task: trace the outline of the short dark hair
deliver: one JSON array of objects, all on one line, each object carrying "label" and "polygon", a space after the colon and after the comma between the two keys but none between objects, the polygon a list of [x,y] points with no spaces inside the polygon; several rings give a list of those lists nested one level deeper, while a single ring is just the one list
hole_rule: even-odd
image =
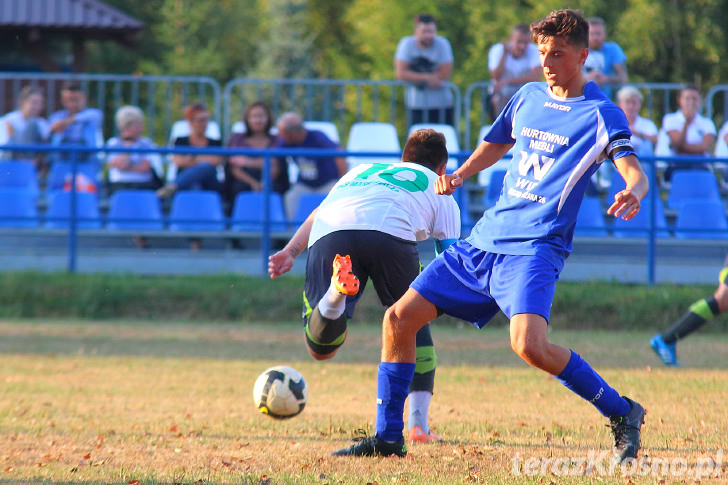
[{"label": "short dark hair", "polygon": [[538,43],[545,38],[554,37],[564,37],[569,44],[584,48],[588,47],[588,33],[589,25],[580,12],[575,10],[567,9],[553,11],[548,15],[542,19],[531,24],[530,27],[533,41]]},{"label": "short dark hair", "polygon": [[512,32],[517,32],[521,34],[525,34],[527,35],[530,33],[528,24],[522,23],[523,24],[518,24],[513,27]]},{"label": "short dark hair", "polygon": [[421,23],[426,24],[431,24],[436,23],[434,16],[433,16],[429,14],[419,14],[414,18],[415,24]]},{"label": "short dark hair", "polygon": [[82,92],[82,87],[80,82],[76,80],[66,80],[62,85],[62,91],[81,92]]},{"label": "short dark hair", "polygon": [[443,134],[432,129],[420,129],[412,133],[409,137],[403,150],[402,161],[419,164],[428,168],[435,172],[447,163],[448,155],[445,138]]},{"label": "short dark hair", "polygon": [[252,135],[252,131],[250,126],[248,120],[250,113],[254,108],[258,107],[262,108],[265,112],[267,117],[267,121],[264,130],[267,135],[269,133],[273,125],[273,121],[272,114],[271,110],[267,104],[262,101],[256,101],[247,105],[243,113],[242,120],[244,122],[246,130],[246,136]]}]

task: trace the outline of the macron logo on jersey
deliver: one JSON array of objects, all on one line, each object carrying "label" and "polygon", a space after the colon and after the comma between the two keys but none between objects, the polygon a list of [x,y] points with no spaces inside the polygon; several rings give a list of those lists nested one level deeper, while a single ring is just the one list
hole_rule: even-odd
[{"label": "macron logo on jersey", "polygon": [[551,101],[547,101],[544,103],[544,107],[554,109],[561,111],[568,112],[572,109],[571,106],[559,104]]}]

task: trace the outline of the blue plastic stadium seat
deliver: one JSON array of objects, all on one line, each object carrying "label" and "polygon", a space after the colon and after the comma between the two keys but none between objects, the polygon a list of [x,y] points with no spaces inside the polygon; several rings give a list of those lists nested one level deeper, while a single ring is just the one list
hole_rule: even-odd
[{"label": "blue plastic stadium seat", "polygon": [[608,236],[607,229],[600,200],[596,197],[585,197],[583,200],[577,216],[577,220],[575,230],[575,235],[579,236],[598,237],[604,237]]},{"label": "blue plastic stadium seat", "polygon": [[[56,161],[52,163],[48,175],[46,186],[46,190],[50,192],[63,190],[67,180],[70,181],[72,170],[72,166],[71,162]],[[78,163],[77,174],[81,175],[98,187],[99,164],[92,162],[86,162],[84,163]]]},{"label": "blue plastic stadium seat", "polygon": [[[639,212],[633,219],[626,221],[620,218],[615,218],[613,226],[613,236],[620,238],[645,238],[649,237],[650,216],[650,204],[649,197],[649,193],[642,202],[642,206]],[[666,238],[670,236],[662,202],[658,199],[656,205],[656,219],[657,237],[662,238]]]},{"label": "blue plastic stadium seat", "polygon": [[304,194],[300,199],[292,222],[299,224],[305,221],[305,220],[321,203],[325,198],[327,194],[321,194],[313,193],[311,194]]},{"label": "blue plastic stadium seat", "polygon": [[[70,224],[71,210],[71,202],[72,192],[62,192],[53,192],[49,197],[47,210],[45,216],[46,221],[45,226],[49,228],[68,228]],[[101,223],[97,197],[95,194],[80,192],[76,192],[76,209],[75,214],[77,218],[77,228],[82,229],[96,229],[101,228]]]},{"label": "blue plastic stadium seat", "polygon": [[11,188],[2,188],[0,191],[0,227],[37,227],[39,223],[36,202],[37,194],[26,190]]},{"label": "blue plastic stadium seat", "polygon": [[488,207],[493,206],[497,201],[502,191],[504,178],[506,174],[507,170],[491,170],[489,176],[489,181],[486,193],[485,193],[483,202]]},{"label": "blue plastic stadium seat", "polygon": [[147,230],[163,230],[163,220],[160,202],[155,192],[151,190],[119,190],[110,197],[107,229],[116,230],[128,230],[132,229]]},{"label": "blue plastic stadium seat", "polygon": [[710,172],[703,170],[678,170],[673,173],[669,192],[667,202],[669,208],[675,210],[679,210],[682,203],[687,200],[695,200],[699,199],[716,201],[720,201],[720,195],[718,183],[714,175]]},{"label": "blue plastic stadium seat", "polygon": [[225,230],[224,218],[221,199],[219,193],[212,191],[191,191],[178,191],[173,198],[170,214],[170,229],[178,231],[220,231]]},{"label": "blue plastic stadium seat", "polygon": [[718,201],[702,200],[689,200],[683,202],[680,206],[676,222],[675,237],[685,239],[728,239],[728,222],[722,202]]},{"label": "blue plastic stadium seat", "polygon": [[[232,225],[231,230],[244,232],[249,231],[259,231],[263,230],[264,212],[265,194],[261,192],[239,192],[234,202],[232,218]],[[287,222],[282,199],[279,193],[270,193],[270,210],[271,230],[276,231],[286,230],[287,226]]]},{"label": "blue plastic stadium seat", "polygon": [[0,164],[0,188],[8,188],[21,189],[37,195],[39,192],[37,176],[34,164],[29,161],[2,161]]}]

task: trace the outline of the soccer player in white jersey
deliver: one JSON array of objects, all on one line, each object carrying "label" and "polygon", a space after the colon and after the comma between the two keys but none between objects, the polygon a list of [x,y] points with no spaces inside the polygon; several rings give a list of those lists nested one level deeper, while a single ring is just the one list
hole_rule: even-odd
[{"label": "soccer player in white jersey", "polygon": [[626,181],[626,188],[617,194],[607,213],[628,220],[635,216],[648,189],[648,183],[630,144],[630,131],[624,114],[604,96],[596,84],[584,80],[581,69],[588,53],[588,25],[580,13],[570,10],[557,10],[530,26],[538,48],[545,81],[526,85],[514,95],[474,153],[454,173],[441,176],[435,184],[437,193],[451,195],[467,178],[497,162],[513,145],[515,154],[505,178],[503,192],[494,207],[486,211],[469,238],[454,243],[420,274],[403,297],[384,314],[382,359],[378,373],[376,434],[333,454],[339,456],[406,455],[402,431],[403,400],[414,369],[414,336],[421,326],[443,312],[468,321],[481,328],[500,310],[510,319],[510,336],[512,349],[529,364],[556,376],[566,387],[594,405],[609,420],[615,439],[615,458],[620,462],[636,457],[640,444],[640,431],[645,412],[639,403],[619,395],[575,352],[547,341],[547,326],[557,278],[569,252],[578,211],[591,175],[607,157]]},{"label": "soccer player in white jersey", "polygon": [[[348,318],[370,277],[382,304],[389,307],[404,294],[421,269],[416,242],[432,237],[440,251],[460,237],[460,212],[453,197],[437,195],[433,187],[437,178],[444,173],[448,157],[444,135],[430,129],[415,131],[409,138],[403,150],[402,163],[391,164],[375,163],[358,166],[341,178],[314,213],[310,215],[283,249],[270,257],[269,272],[273,279],[290,270],[295,259],[308,244],[303,315],[306,344],[311,355],[318,360],[325,360],[333,357],[346,338]],[[436,358],[428,323],[416,331],[416,367],[410,388],[409,441],[414,444],[440,440],[429,428],[427,416],[433,390]]]}]

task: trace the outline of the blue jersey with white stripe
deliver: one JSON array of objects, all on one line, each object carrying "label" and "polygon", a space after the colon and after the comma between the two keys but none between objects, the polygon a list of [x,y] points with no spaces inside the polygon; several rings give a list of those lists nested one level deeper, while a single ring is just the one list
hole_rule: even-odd
[{"label": "blue jersey with white stripe", "polygon": [[[486,211],[473,230],[468,240],[473,246],[490,252],[518,255],[540,255],[560,267],[571,250],[573,234],[578,211],[590,178],[605,157],[604,152],[611,140],[632,136],[627,121],[622,111],[609,100],[593,81],[585,84],[583,97],[561,98],[554,95],[544,81],[524,85],[511,99],[485,137],[485,141],[497,143],[514,143],[513,158],[505,177],[501,196],[495,205]],[[619,156],[633,152],[621,152]]]}]

